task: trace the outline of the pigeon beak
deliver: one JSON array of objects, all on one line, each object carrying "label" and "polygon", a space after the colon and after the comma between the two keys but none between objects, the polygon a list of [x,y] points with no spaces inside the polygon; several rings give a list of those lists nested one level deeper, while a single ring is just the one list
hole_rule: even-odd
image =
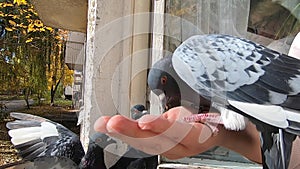
[{"label": "pigeon beak", "polygon": [[167,110],[167,99],[165,94],[163,93],[162,93],[159,95],[158,96],[163,108],[166,110]]},{"label": "pigeon beak", "polygon": [[155,89],[151,91],[156,94],[158,97],[161,104],[160,106],[164,109],[164,111],[168,110],[167,101],[168,100],[164,92],[162,92],[164,91],[159,89]]},{"label": "pigeon beak", "polygon": [[164,109],[164,113],[165,112],[170,109],[170,108],[167,103],[168,101],[168,99],[165,94],[166,93],[162,93],[158,96],[161,103],[161,107]]}]

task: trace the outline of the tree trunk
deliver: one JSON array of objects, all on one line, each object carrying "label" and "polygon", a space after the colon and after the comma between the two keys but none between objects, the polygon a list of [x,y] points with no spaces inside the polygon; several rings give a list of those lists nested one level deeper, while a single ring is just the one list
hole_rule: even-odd
[{"label": "tree trunk", "polygon": [[24,101],[25,99],[27,109],[30,109],[29,98],[31,91],[31,89],[29,88],[25,88],[23,91],[24,97]]},{"label": "tree trunk", "polygon": [[50,96],[51,96],[50,101],[50,106],[54,106],[54,98],[55,92],[53,88],[53,86],[51,87]]},{"label": "tree trunk", "polygon": [[52,84],[50,94],[51,95],[50,104],[50,106],[54,106],[54,100],[56,91],[60,83],[61,79],[62,78],[60,78],[57,83],[56,83],[54,87],[53,86]]}]

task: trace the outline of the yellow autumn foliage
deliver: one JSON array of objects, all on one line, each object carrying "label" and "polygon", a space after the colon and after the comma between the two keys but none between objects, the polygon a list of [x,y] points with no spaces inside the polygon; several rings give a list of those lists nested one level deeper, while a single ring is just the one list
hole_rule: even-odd
[{"label": "yellow autumn foliage", "polygon": [[10,7],[15,6],[13,4],[5,3],[0,3],[0,7],[6,8],[4,7]]},{"label": "yellow autumn foliage", "polygon": [[27,28],[27,32],[31,32],[35,31],[34,24],[30,23]]},{"label": "yellow autumn foliage", "polygon": [[[22,88],[30,86],[35,89],[35,91],[47,90],[47,85],[49,90],[53,90],[54,86],[63,85],[61,86],[71,85],[73,81],[73,71],[68,69],[68,68],[64,62],[65,50],[65,45],[68,33],[68,31],[58,29],[54,29],[43,24],[43,22],[39,19],[38,15],[34,10],[33,6],[28,0],[8,0],[4,2],[0,1],[0,16],[5,21],[6,37],[6,41],[5,45],[14,44],[18,44],[10,48],[14,53],[11,66],[17,68],[18,70],[16,78],[11,80],[17,82],[17,87]],[[0,76],[5,73],[0,72]],[[10,86],[8,82],[5,86]],[[39,86],[44,86],[42,90]]]},{"label": "yellow autumn foliage", "polygon": [[5,30],[8,31],[13,31],[13,29],[11,28],[6,27]]},{"label": "yellow autumn foliage", "polygon": [[22,5],[26,5],[27,4],[26,0],[14,0],[13,3],[15,4]]},{"label": "yellow autumn foliage", "polygon": [[49,30],[51,33],[53,30],[53,28],[49,27],[46,26],[45,29]]},{"label": "yellow autumn foliage", "polygon": [[41,20],[35,20],[34,23],[35,26],[39,27],[43,27],[44,25]]},{"label": "yellow autumn foliage", "polygon": [[[38,18],[37,19],[38,14],[34,11],[32,4],[30,4],[25,0],[14,0],[10,2],[9,1],[5,2],[0,2],[0,9],[2,8],[5,10],[0,10],[0,17],[6,19],[8,24],[6,25],[6,29],[9,33],[15,30],[19,30],[21,32],[25,34],[33,32],[43,32],[48,31],[52,32],[54,30],[50,27],[48,27],[44,25],[42,21]],[[27,7],[28,8],[21,7],[23,8],[17,7],[21,5],[26,5]],[[18,13],[14,12],[13,13],[12,7],[14,7]],[[12,11],[10,12],[3,12],[5,11]],[[28,29],[26,31],[22,30],[24,29]]]},{"label": "yellow autumn foliage", "polygon": [[11,20],[7,21],[11,24],[9,25],[16,26],[16,22],[15,22]]},{"label": "yellow autumn foliage", "polygon": [[27,43],[34,41],[33,40],[32,36],[31,38],[28,39],[24,42]]}]

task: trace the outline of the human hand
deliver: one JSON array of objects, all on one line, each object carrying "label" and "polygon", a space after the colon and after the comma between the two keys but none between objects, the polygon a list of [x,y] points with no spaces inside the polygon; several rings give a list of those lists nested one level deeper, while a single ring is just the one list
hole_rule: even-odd
[{"label": "human hand", "polygon": [[190,116],[192,112],[182,107],[176,107],[159,116],[147,115],[136,121],[130,119],[123,116],[117,115],[112,117],[106,116],[101,117],[95,122],[94,129],[99,132],[105,133],[109,135],[120,139],[133,147],[150,154],[160,154],[170,159],[176,159],[201,153],[219,144],[221,139],[218,135],[212,137],[212,132],[209,127],[201,123],[188,123],[183,121],[183,117]]}]

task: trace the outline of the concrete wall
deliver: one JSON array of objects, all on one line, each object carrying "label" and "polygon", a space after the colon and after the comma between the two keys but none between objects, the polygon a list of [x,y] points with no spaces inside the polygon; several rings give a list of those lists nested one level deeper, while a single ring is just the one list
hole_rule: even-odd
[{"label": "concrete wall", "polygon": [[82,71],[85,57],[85,45],[86,35],[85,33],[75,32],[69,32],[68,35],[68,39],[66,43],[66,50],[65,57],[65,61],[69,68],[73,70],[77,70]]},{"label": "concrete wall", "polygon": [[109,115],[122,114],[129,117],[129,111],[131,106],[139,103],[146,104],[146,71],[142,71],[148,67],[149,52],[148,48],[149,46],[150,16],[138,13],[150,11],[150,1],[126,1],[112,0],[108,1],[102,0],[89,0],[88,16],[86,52],[86,61],[84,70],[85,74],[84,108],[80,116],[82,127],[82,132],[81,137],[85,145],[88,143],[88,136],[94,132],[92,127],[96,119],[103,115]]}]

